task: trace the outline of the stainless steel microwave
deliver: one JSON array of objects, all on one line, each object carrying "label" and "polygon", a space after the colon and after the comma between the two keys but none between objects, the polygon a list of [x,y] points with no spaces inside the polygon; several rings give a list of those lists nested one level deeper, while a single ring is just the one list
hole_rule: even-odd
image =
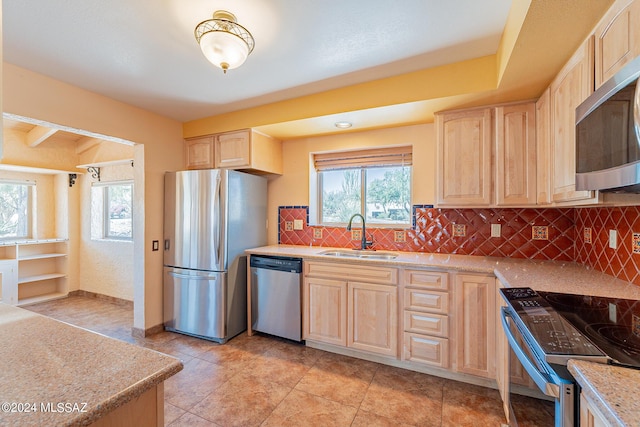
[{"label": "stainless steel microwave", "polygon": [[576,190],[593,190],[640,193],[640,86],[638,82],[640,75],[640,57],[637,57],[607,81],[583,102],[576,110]]}]

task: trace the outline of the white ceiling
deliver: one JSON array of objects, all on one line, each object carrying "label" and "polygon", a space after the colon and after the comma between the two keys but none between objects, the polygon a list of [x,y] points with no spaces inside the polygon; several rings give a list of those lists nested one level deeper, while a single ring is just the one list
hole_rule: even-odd
[{"label": "white ceiling", "polygon": [[[192,120],[430,67],[495,53],[509,12],[511,0],[405,0],[398,2],[379,0],[58,0],[42,1],[2,0],[4,61],[180,121]],[[194,27],[218,9],[230,10],[255,37],[256,47],[243,66],[224,74],[203,57],[193,35]]]}]

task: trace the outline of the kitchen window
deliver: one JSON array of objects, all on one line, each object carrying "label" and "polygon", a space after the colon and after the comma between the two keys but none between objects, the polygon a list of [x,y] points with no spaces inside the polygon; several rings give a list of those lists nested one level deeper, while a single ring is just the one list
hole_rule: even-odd
[{"label": "kitchen window", "polygon": [[0,181],[0,239],[23,239],[32,237],[32,229],[35,193],[35,182],[19,181]]},{"label": "kitchen window", "polygon": [[133,234],[133,208],[132,210],[133,183],[129,181],[117,181],[119,182],[98,183],[94,183],[92,187],[92,239],[132,240]]},{"label": "kitchen window", "polygon": [[346,224],[353,213],[359,213],[365,217],[367,223],[379,225],[408,226],[411,220],[411,146],[346,152],[313,154],[314,167],[317,173],[318,223],[325,225]]}]

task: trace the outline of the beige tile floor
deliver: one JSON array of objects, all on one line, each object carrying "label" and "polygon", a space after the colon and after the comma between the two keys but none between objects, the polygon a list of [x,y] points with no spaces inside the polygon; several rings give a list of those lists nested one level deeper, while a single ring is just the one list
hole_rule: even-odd
[{"label": "beige tile floor", "polygon": [[[165,424],[172,426],[323,426],[500,426],[504,421],[499,394],[494,390],[325,352],[271,337],[241,335],[222,345],[178,334],[165,332],[142,339],[134,339],[130,334],[133,313],[130,307],[86,297],[76,296],[30,306],[30,310],[125,341],[176,356],[184,362],[184,370],[165,382]],[[513,404],[520,426],[553,426],[552,403],[518,396]]]}]

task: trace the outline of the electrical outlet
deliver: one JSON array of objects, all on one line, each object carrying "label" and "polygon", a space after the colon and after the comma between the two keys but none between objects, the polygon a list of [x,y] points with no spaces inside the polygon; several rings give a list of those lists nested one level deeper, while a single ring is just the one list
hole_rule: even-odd
[{"label": "electrical outlet", "polygon": [[302,230],[303,228],[303,220],[299,219],[294,219],[293,224],[293,229],[296,230]]},{"label": "electrical outlet", "polygon": [[501,237],[501,224],[491,224],[491,237]]},{"label": "electrical outlet", "polygon": [[159,241],[157,240],[153,240],[152,243],[152,251],[158,251],[159,249]]},{"label": "electrical outlet", "polygon": [[615,230],[609,230],[609,248],[616,249],[617,249],[617,231]]}]

